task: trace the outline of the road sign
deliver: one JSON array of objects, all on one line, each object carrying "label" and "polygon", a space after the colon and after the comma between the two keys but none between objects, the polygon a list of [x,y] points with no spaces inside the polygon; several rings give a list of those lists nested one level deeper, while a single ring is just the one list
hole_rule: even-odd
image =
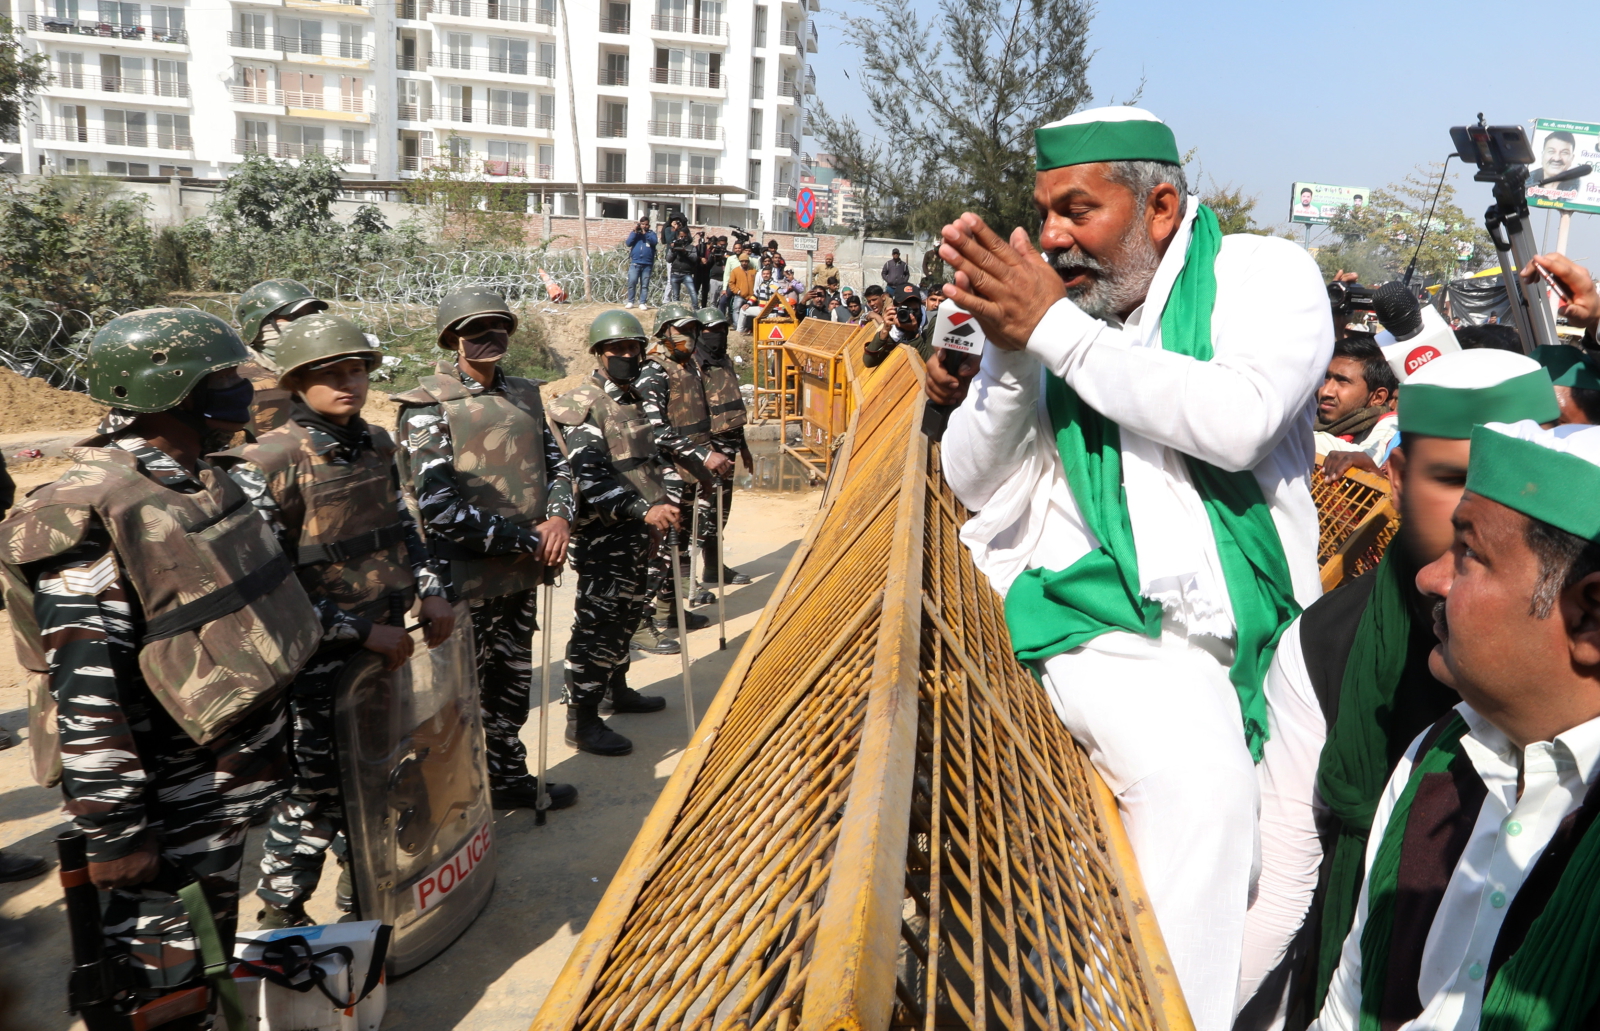
[{"label": "road sign", "polygon": [[798,192],[796,202],[796,221],[801,229],[810,229],[815,222],[816,198],[814,192],[808,187],[802,187]]},{"label": "road sign", "polygon": [[818,241],[816,236],[804,236],[794,235],[792,245],[795,250],[806,252],[813,252],[817,250]]}]

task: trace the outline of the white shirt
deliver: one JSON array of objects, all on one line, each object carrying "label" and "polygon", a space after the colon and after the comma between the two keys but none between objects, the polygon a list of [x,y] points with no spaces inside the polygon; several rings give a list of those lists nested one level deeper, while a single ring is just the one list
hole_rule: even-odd
[{"label": "white shirt", "polygon": [[[1215,266],[1218,289],[1212,322],[1213,360],[1201,361],[1160,348],[1159,313],[1181,268],[1197,206],[1192,201],[1141,306],[1120,328],[1089,316],[1067,299],[1050,307],[1021,352],[988,347],[966,400],[950,419],[941,454],[948,483],[975,516],[961,532],[978,565],[1002,594],[1026,568],[1064,569],[1096,546],[1067,485],[1051,429],[1042,386],[1046,370],[1063,377],[1087,404],[1118,424],[1142,588],[1192,633],[1232,637],[1232,613],[1217,565],[1208,519],[1191,486],[1181,455],[1191,455],[1226,470],[1252,470],[1271,510],[1290,568],[1296,600],[1307,605],[1321,594],[1316,561],[1318,522],[1307,479],[1313,464],[1311,399],[1322,382],[1333,347],[1333,322],[1319,271],[1307,252],[1286,239],[1245,235],[1224,237]],[[1197,560],[1186,534],[1210,551]],[[1163,495],[1161,481],[1180,487]]]},{"label": "white shirt", "polygon": [[[1424,1009],[1419,1017],[1403,1026],[1416,1031],[1470,1031],[1479,1025],[1486,974],[1496,940],[1510,904],[1565,816],[1579,807],[1600,766],[1600,717],[1557,735],[1554,741],[1529,744],[1520,754],[1505,735],[1464,703],[1455,707],[1469,725],[1463,749],[1488,790],[1465,849],[1451,877],[1426,940],[1417,988]],[[1338,969],[1314,1031],[1355,1031],[1359,1026],[1361,967],[1360,938],[1368,915],[1368,884],[1363,884],[1353,929],[1344,944]],[[1417,757],[1421,736],[1413,743],[1389,780],[1376,812],[1365,858],[1369,869]],[[1524,778],[1521,798],[1517,793],[1519,767]]]}]

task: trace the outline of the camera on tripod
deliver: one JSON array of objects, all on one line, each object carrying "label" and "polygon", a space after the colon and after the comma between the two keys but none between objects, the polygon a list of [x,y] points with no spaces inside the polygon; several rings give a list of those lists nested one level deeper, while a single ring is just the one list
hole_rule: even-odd
[{"label": "camera on tripod", "polygon": [[1335,315],[1346,316],[1356,311],[1374,311],[1374,291],[1370,288],[1357,283],[1333,282],[1327,285],[1327,293]]}]

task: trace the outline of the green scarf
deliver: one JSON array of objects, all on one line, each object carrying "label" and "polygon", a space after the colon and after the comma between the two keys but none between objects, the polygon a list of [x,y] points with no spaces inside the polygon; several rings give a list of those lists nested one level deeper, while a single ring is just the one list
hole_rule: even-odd
[{"label": "green scarf", "polygon": [[[1050,375],[1045,397],[1067,481],[1084,519],[1099,546],[1065,570],[1029,569],[1015,580],[1006,597],[1006,617],[1016,655],[1024,662],[1042,661],[1116,629],[1155,638],[1161,627],[1161,605],[1141,596],[1138,565],[1123,483],[1118,425],[1087,406],[1061,378]],[[1237,628],[1236,654],[1229,673],[1240,703],[1247,746],[1258,761],[1268,734],[1262,681],[1282,632],[1299,613],[1280,539],[1258,483],[1250,471],[1228,472],[1186,455],[1189,471],[1209,518]],[[1184,262],[1161,316],[1162,347],[1204,362],[1212,359],[1211,321],[1216,295],[1215,261],[1223,238],[1214,212],[1202,204],[1195,219]]]},{"label": "green scarf", "polygon": [[[1598,820],[1584,834],[1539,916],[1533,921],[1520,947],[1497,973],[1485,997],[1479,1025],[1481,1031],[1575,1031],[1600,999],[1600,830]],[[1387,825],[1369,875],[1368,914],[1361,937],[1361,1003],[1359,1031],[1381,1031],[1379,1009],[1385,991],[1402,846],[1410,808],[1424,775],[1448,770],[1455,761],[1466,761],[1462,740],[1468,727],[1457,713],[1431,748],[1417,761]]]},{"label": "green scarf", "polygon": [[1390,547],[1374,572],[1373,590],[1358,623],[1341,684],[1339,711],[1320,756],[1317,789],[1339,822],[1322,916],[1314,1012],[1319,1010],[1340,958],[1342,945],[1354,921],[1364,870],[1366,846],[1375,810],[1389,776],[1388,723],[1407,658],[1413,621],[1394,548]]}]

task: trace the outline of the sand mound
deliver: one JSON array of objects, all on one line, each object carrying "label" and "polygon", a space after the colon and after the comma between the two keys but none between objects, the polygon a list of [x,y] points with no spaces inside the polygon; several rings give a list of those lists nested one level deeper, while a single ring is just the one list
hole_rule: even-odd
[{"label": "sand mound", "polygon": [[92,429],[107,409],[81,393],[53,388],[41,379],[23,377],[7,369],[0,368],[0,433],[15,433],[39,430],[61,430]]}]

